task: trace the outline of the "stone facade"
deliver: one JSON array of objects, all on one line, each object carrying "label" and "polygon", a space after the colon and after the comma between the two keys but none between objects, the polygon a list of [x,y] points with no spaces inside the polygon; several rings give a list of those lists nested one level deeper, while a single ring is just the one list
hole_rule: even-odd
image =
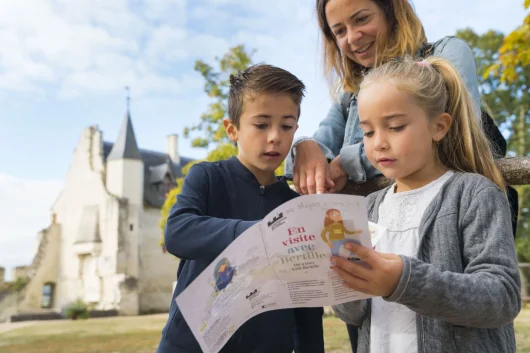
[{"label": "stone facade", "polygon": [[[0,321],[7,319],[9,315],[49,311],[61,311],[71,302],[81,299],[95,310],[117,310],[120,315],[136,315],[140,313],[168,312],[178,263],[176,258],[169,254],[163,254],[159,244],[160,232],[158,225],[160,218],[160,208],[164,201],[166,192],[173,188],[182,166],[192,160],[178,155],[178,136],[170,135],[167,140],[168,150],[164,153],[138,149],[130,116],[127,112],[119,135],[115,143],[103,142],[103,135],[97,126],[88,127],[82,133],[74,153],[64,186],[51,208],[51,225],[36,236],[39,243],[32,265],[15,269],[17,278],[23,276],[30,279],[24,287],[10,293],[0,293]],[[0,278],[4,278],[4,270],[0,268]]]}]

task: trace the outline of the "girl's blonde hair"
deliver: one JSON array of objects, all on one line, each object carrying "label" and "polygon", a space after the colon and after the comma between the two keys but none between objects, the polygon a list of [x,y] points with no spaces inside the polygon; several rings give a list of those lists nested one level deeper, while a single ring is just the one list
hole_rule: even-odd
[{"label": "girl's blonde hair", "polygon": [[444,59],[436,57],[430,57],[419,62],[408,56],[401,59],[391,60],[368,73],[361,85],[361,89],[371,82],[376,81],[390,82],[400,91],[405,92],[414,98],[416,103],[426,112],[429,117],[436,117],[447,112],[452,118],[452,123],[445,137],[437,143],[437,156],[442,165],[449,169],[464,172],[478,173],[485,176],[505,191],[505,183],[503,177],[494,161],[492,150],[478,119],[481,112],[477,112],[470,95],[460,75],[452,65]]},{"label": "girl's blonde hair", "polygon": [[[427,41],[422,24],[408,0],[371,0],[381,9],[385,16],[389,30],[388,38],[378,38],[377,43],[386,42],[386,45],[376,45],[376,66],[392,58],[401,57],[405,55],[415,55]],[[364,74],[365,68],[343,55],[338,46],[334,35],[327,22],[325,7],[329,0],[316,0],[316,7],[320,29],[323,34],[323,56],[324,70],[332,95],[336,96],[341,89],[348,92],[357,93]]]}]

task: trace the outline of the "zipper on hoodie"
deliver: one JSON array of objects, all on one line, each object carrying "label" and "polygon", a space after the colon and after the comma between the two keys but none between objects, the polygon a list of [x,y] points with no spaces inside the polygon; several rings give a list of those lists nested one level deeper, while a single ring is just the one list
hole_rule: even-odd
[{"label": "zipper on hoodie", "polygon": [[264,211],[265,213],[265,186],[261,185],[260,184],[259,191],[258,201],[257,208],[259,217],[261,218],[265,216]]}]

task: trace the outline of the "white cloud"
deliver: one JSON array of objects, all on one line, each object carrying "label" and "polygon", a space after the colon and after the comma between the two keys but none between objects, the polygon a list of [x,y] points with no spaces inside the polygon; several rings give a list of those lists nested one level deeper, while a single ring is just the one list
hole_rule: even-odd
[{"label": "white cloud", "polygon": [[163,63],[174,63],[189,56],[185,43],[194,41],[174,34],[183,33],[185,18],[185,2],[181,0],[161,0],[145,2],[139,9],[134,7],[132,2],[124,0],[111,1],[97,0],[85,0],[73,2],[64,0],[45,0],[37,2],[5,0],[0,15],[0,47],[9,48],[0,54],[1,87],[6,90],[15,91],[32,90],[46,83],[59,87],[59,96],[66,97],[91,93],[105,94],[124,86],[136,84],[136,93],[147,94],[168,90],[172,93],[181,89],[176,76],[158,71]]},{"label": "white cloud", "polygon": [[12,267],[30,264],[36,247],[37,232],[50,225],[50,207],[58,195],[62,185],[62,181],[52,180],[44,181],[20,179],[12,176],[0,173],[0,266],[5,267],[8,274]]},{"label": "white cloud", "polygon": [[[3,0],[0,15],[0,47],[9,48],[0,54],[0,88],[16,92],[26,91],[53,96],[55,91],[48,86],[57,87],[60,98],[94,93],[103,94],[119,90],[125,85],[140,85],[134,89],[139,94],[156,94],[167,89],[170,95],[183,90],[180,75],[192,69],[190,62],[198,58],[210,60],[226,51],[229,46],[244,40],[247,46],[275,56],[283,55],[293,61],[304,59],[304,66],[320,66],[315,57],[317,23],[313,0],[269,0],[265,7],[262,0],[155,0],[144,2],[125,0],[44,0],[35,2],[30,0]],[[491,26],[506,31],[511,29],[523,15],[517,0],[511,0],[510,6],[494,0],[465,2],[449,0],[445,1],[416,1],[415,6],[432,40],[469,25],[482,31]],[[231,28],[232,33],[207,32],[211,28]],[[183,70],[178,65],[186,61],[187,68]],[[495,23],[489,20],[495,14]]]},{"label": "white cloud", "polygon": [[184,24],[186,20],[186,0],[151,0],[145,3],[145,14],[149,19],[163,21],[178,25]]}]

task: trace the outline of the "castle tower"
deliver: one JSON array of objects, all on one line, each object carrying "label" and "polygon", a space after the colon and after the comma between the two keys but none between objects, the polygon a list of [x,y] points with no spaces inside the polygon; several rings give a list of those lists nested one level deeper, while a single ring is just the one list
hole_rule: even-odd
[{"label": "castle tower", "polygon": [[129,277],[138,278],[139,274],[138,246],[139,242],[140,226],[139,222],[143,207],[144,169],[144,164],[139,151],[131,119],[129,105],[129,97],[127,97],[127,110],[119,134],[106,162],[106,185],[109,192],[122,200],[120,204],[118,232],[115,239],[117,243],[117,258],[116,271]]},{"label": "castle tower", "polygon": [[107,168],[106,181],[107,189],[113,194],[120,197],[129,199],[129,203],[142,205],[143,196],[143,186],[144,166],[137,144],[129,111],[128,110],[125,116],[117,139],[107,159]]}]

